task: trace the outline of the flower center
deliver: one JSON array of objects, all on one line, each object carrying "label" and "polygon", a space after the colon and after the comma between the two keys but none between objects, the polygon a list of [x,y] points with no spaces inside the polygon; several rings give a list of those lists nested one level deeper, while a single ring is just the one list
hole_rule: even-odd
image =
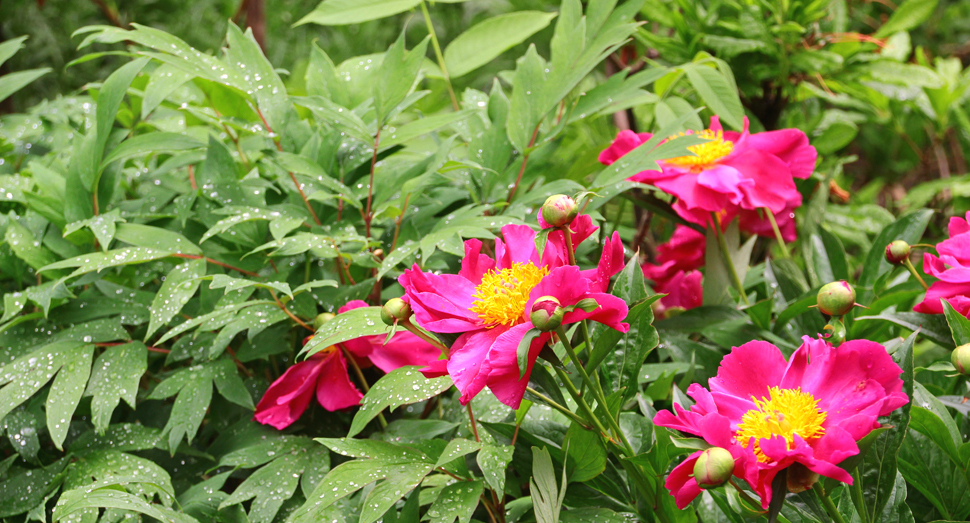
[{"label": "flower center", "polygon": [[779,435],[785,438],[788,450],[793,446],[795,433],[807,441],[817,438],[824,434],[823,423],[828,415],[817,408],[817,401],[811,394],[803,392],[799,389],[781,389],[772,386],[769,390],[769,397],[760,399],[752,398],[758,408],[745,412],[736,434],[736,438],[741,445],[747,448],[754,437],[754,452],[760,461],[766,463],[771,461],[760,449],[759,441],[764,438],[768,439]]},{"label": "flower center", "polygon": [[[672,158],[664,160],[665,163],[676,166],[688,168],[694,172],[699,172],[712,166],[715,162],[731,153],[734,146],[733,142],[724,140],[722,131],[706,129],[696,133],[697,136],[711,141],[687,147],[687,149],[697,156],[690,155]],[[667,139],[672,140],[685,135],[685,133],[680,133]]]},{"label": "flower center", "polygon": [[475,299],[470,311],[475,312],[490,328],[500,325],[513,326],[524,321],[524,310],[531,291],[549,271],[547,267],[538,267],[529,262],[527,263],[513,263],[511,267],[497,271],[491,270],[484,274],[473,295]]}]

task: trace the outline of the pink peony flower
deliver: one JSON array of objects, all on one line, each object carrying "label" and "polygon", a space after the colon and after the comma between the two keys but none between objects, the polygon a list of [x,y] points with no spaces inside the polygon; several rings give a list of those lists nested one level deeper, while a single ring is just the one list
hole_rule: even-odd
[{"label": "pink peony flower", "polygon": [[[496,239],[496,259],[481,253],[482,243],[474,239],[465,241],[465,256],[458,274],[435,274],[422,271],[417,265],[401,274],[399,281],[405,290],[405,298],[414,310],[414,321],[428,331],[442,333],[461,333],[452,347],[447,360],[436,361],[421,371],[429,378],[449,374],[461,393],[460,402],[466,404],[487,386],[501,402],[513,408],[518,408],[538,353],[551,336],[545,332],[532,341],[525,376],[520,376],[517,355],[518,346],[526,332],[533,328],[529,317],[532,305],[539,296],[554,296],[564,308],[587,298],[595,299],[599,307],[589,314],[580,309],[565,314],[563,325],[589,318],[626,333],[629,326],[622,322],[628,311],[624,301],[607,293],[610,278],[623,268],[623,246],[617,233],[606,243],[598,268],[583,271],[569,264],[562,231],[552,231],[541,258],[535,246],[535,232],[528,226],[508,225],[502,228],[502,239]],[[579,216],[572,225],[590,233],[595,231],[588,216]],[[574,249],[582,241],[575,238]]]},{"label": "pink peony flower", "polygon": [[[708,444],[729,450],[736,460],[734,475],[746,481],[761,497],[763,507],[767,507],[772,496],[771,483],[778,471],[797,463],[818,474],[851,484],[852,476],[836,464],[859,452],[856,442],[881,424],[876,420],[910,401],[902,389],[901,370],[880,344],[864,340],[849,341],[836,348],[822,339],[806,338],[787,363],[778,348],[766,342],[753,341],[736,348],[724,358],[715,378],[709,379],[710,391],[695,383],[687,391],[697,404],[686,410],[675,404],[676,415],[663,410],[654,417],[655,424],[702,437]],[[691,474],[700,452],[696,452],[675,468],[667,478],[665,485],[675,497],[678,508],[685,508],[702,491]]]},{"label": "pink peony flower", "polygon": [[944,313],[941,299],[945,299],[956,311],[970,318],[970,211],[965,218],[951,217],[948,229],[950,238],[939,243],[936,248],[939,256],[924,252],[923,268],[925,272],[939,279],[930,285],[923,301],[914,307],[913,311],[930,314],[940,314]]},{"label": "pink peony flower", "polygon": [[[269,387],[257,406],[254,415],[255,420],[282,430],[298,419],[305,411],[315,393],[318,402],[327,411],[336,411],[358,405],[363,396],[349,379],[346,361],[339,346],[330,346],[304,360],[293,365]],[[395,334],[391,341],[385,345],[383,336],[366,336],[342,343],[362,368],[372,364],[386,372],[408,365],[425,365],[436,360],[440,353],[438,349],[408,332]],[[339,309],[338,314],[354,309],[368,306],[364,301],[354,300]]]},{"label": "pink peony flower", "polygon": [[656,286],[655,291],[660,294],[668,294],[659,300],[659,304],[655,309],[656,315],[661,318],[666,317],[666,311],[671,308],[678,308],[687,310],[701,306],[703,293],[702,286],[702,274],[698,271],[680,271],[668,280]]},{"label": "pink peony flower", "polygon": [[705,235],[687,226],[677,225],[669,241],[660,245],[657,249],[656,264],[645,263],[641,267],[645,277],[653,281],[659,286],[664,284],[678,273],[695,270],[703,266],[705,262],[706,242]]},{"label": "pink peony flower", "polygon": [[[723,130],[717,117],[712,117],[710,128],[696,133],[710,142],[688,147],[695,154],[661,161],[660,170],[642,171],[629,180],[650,184],[678,198],[673,207],[683,218],[694,223],[705,225],[710,222],[710,212],[724,212],[731,218],[739,212],[767,208],[776,216],[796,201],[800,206],[801,198],[795,187],[793,178],[808,178],[813,171],[817,155],[804,133],[796,129],[789,129],[749,134],[747,118],[742,133]],[[637,134],[630,131],[621,131],[611,145],[599,155],[600,162],[609,165],[652,137],[650,133]]]}]

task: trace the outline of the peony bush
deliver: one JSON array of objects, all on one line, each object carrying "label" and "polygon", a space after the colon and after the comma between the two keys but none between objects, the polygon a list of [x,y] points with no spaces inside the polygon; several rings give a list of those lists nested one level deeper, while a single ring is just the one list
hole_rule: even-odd
[{"label": "peony bush", "polygon": [[[934,149],[952,129],[939,115],[962,115],[966,81],[958,60],[930,63],[908,36],[922,21],[917,0],[908,0],[872,34],[848,31],[836,5],[715,5],[697,17],[701,3],[571,1],[487,15],[456,34],[438,34],[435,17],[494,6],[326,0],[298,23],[320,26],[402,23],[400,36],[386,51],[338,61],[333,42],[321,38],[291,72],[270,63],[251,31],[230,23],[222,50],[205,52],[160,29],[135,24],[78,28],[82,61],[119,60],[114,72],[79,91],[0,118],[0,429],[0,521],[301,523],[726,522],[848,523],[965,521],[970,515],[970,225],[961,182],[941,166],[967,142],[960,132],[938,159],[939,176],[884,204],[883,180],[853,179],[853,154],[866,148],[858,128],[896,134],[884,122],[924,117]],[[0,98],[46,73],[40,69],[0,77]],[[0,62],[20,49],[19,39],[0,44]],[[770,23],[761,34],[737,28]],[[766,112],[765,99],[785,101]]]}]

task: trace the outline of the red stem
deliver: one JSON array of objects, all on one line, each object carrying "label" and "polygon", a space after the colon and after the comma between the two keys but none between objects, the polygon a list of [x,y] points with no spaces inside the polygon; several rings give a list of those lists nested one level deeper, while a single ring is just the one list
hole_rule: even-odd
[{"label": "red stem", "polygon": [[187,259],[205,259],[207,263],[211,263],[228,269],[233,270],[252,277],[259,277],[259,274],[224,263],[210,258],[197,255],[181,253],[171,255],[175,257]]}]

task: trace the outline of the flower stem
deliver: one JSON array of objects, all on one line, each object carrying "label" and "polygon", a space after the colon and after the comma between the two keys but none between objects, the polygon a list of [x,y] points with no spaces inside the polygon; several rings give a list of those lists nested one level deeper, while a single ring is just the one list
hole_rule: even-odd
[{"label": "flower stem", "polygon": [[473,435],[476,442],[480,442],[479,434],[477,428],[477,424],[473,412],[470,402],[466,407],[468,414]]},{"label": "flower stem", "polygon": [[764,211],[770,223],[779,246],[782,252],[783,258],[790,258],[791,255],[774,215],[766,206]]},{"label": "flower stem", "polygon": [[817,482],[813,485],[813,489],[821,500],[826,511],[833,520],[837,523],[846,523],[838,509],[827,493],[824,492],[819,482]]},{"label": "flower stem", "polygon": [[592,431],[592,428],[587,421],[578,416],[569,409],[531,387],[525,389],[551,408],[561,413],[574,422],[575,422],[587,429]]},{"label": "flower stem", "polygon": [[571,232],[568,224],[560,228],[564,235],[568,259],[570,265],[577,265],[576,260],[574,249],[571,236]]},{"label": "flower stem", "polygon": [[609,439],[609,431],[604,427],[599,419],[594,413],[583,397],[579,395],[579,392],[569,378],[565,371],[557,367],[553,368],[566,387],[567,390],[580,407],[584,414],[595,426],[596,430]]},{"label": "flower stem", "polygon": [[728,251],[727,242],[724,236],[721,228],[722,226],[720,218],[716,213],[712,212],[711,214],[716,237],[723,260],[734,285],[745,305],[751,305],[745,292],[743,284],[740,279],[732,259]]},{"label": "flower stem", "polygon": [[928,291],[929,287],[925,281],[920,275],[910,260],[907,257],[904,261],[904,264],[909,271],[919,282],[924,288]]},{"label": "flower stem", "polygon": [[422,12],[431,40],[432,45],[440,68],[442,72],[452,104],[454,110],[459,111],[460,107],[453,89],[450,78],[435,30],[428,10],[425,1],[421,0],[420,5]]},{"label": "flower stem", "polygon": [[[353,369],[366,395],[370,390],[370,388],[362,372],[362,371],[350,352],[342,346],[340,346],[341,349],[345,358]],[[380,411],[377,416],[382,429],[386,428],[388,424],[382,413]]]},{"label": "flower stem", "polygon": [[[609,409],[608,403],[604,393],[598,382],[592,380],[582,364],[570,343],[563,327],[560,325],[555,331],[584,382],[594,394],[597,401],[601,406],[606,416],[607,421],[616,440],[622,442],[624,450],[628,457],[635,457],[635,452],[620,428]],[[568,385],[573,385],[570,381]]]},{"label": "flower stem", "polygon": [[399,322],[398,324],[424,341],[434,346],[443,352],[444,355],[448,355],[450,349],[434,337],[430,335],[412,323],[408,318]]}]

